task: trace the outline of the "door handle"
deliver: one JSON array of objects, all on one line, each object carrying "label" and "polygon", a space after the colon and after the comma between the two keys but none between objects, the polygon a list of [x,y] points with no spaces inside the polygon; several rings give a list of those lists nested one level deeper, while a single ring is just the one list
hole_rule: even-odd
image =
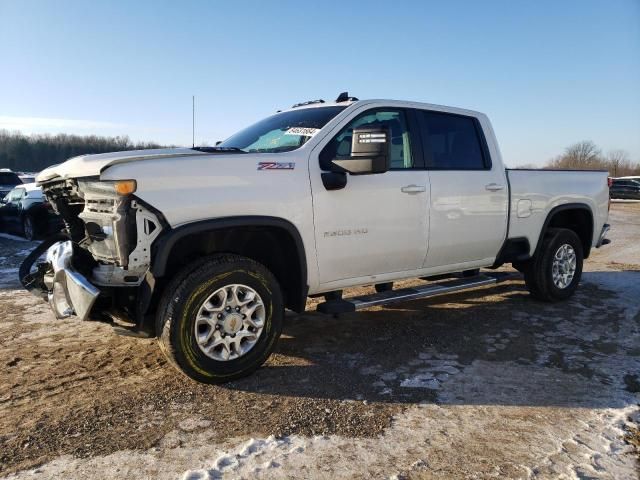
[{"label": "door handle", "polygon": [[485,186],[485,189],[489,191],[499,191],[504,189],[505,188],[504,185],[502,185],[495,183],[490,183]]},{"label": "door handle", "polygon": [[414,194],[423,192],[427,191],[425,186],[416,185],[412,184],[413,185],[408,185],[401,188],[402,193]]}]

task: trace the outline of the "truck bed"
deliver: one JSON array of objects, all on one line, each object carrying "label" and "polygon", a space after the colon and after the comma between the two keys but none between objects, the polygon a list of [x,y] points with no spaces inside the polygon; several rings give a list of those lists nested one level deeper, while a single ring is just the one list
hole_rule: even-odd
[{"label": "truck bed", "polygon": [[592,246],[595,246],[598,236],[607,216],[609,198],[607,182],[608,172],[599,170],[579,171],[565,170],[521,169],[506,169],[511,198],[508,238],[528,238],[531,250],[535,250],[544,223],[548,215],[554,208],[573,203],[579,203],[588,205],[593,213],[593,227]]}]

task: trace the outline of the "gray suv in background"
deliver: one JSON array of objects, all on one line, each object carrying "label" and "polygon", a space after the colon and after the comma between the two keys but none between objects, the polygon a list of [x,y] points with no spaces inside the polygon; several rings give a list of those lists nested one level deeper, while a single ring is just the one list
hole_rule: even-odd
[{"label": "gray suv in background", "polygon": [[0,198],[4,198],[15,186],[23,183],[22,181],[16,173],[8,169],[0,169]]},{"label": "gray suv in background", "polygon": [[14,233],[22,236],[28,240],[33,240],[40,236],[59,231],[63,226],[62,220],[53,210],[50,204],[44,197],[42,190],[34,183],[18,185],[0,199],[0,230],[9,233]]}]

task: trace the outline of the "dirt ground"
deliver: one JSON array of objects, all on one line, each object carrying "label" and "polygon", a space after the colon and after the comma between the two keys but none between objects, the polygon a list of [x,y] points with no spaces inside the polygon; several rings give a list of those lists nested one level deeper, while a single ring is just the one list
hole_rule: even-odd
[{"label": "dirt ground", "polygon": [[13,478],[284,478],[638,478],[640,408],[640,203],[613,203],[610,219],[612,244],[596,251],[586,263],[582,286],[573,299],[556,305],[532,301],[520,280],[488,288],[333,317],[317,314],[311,300],[304,315],[288,315],[278,349],[265,366],[249,378],[221,386],[205,386],[189,380],[167,364],[154,341],[118,336],[107,323],[54,320],[47,305],[18,288],[16,268],[34,244],[0,237],[0,474]]}]

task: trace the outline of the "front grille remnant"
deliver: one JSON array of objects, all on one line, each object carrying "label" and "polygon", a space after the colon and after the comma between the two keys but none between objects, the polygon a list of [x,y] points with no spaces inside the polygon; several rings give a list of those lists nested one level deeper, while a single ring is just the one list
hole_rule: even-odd
[{"label": "front grille remnant", "polygon": [[85,211],[96,213],[112,213],[114,209],[115,200],[109,199],[102,199],[98,200],[94,199],[87,199],[86,202]]},{"label": "front grille remnant", "polygon": [[95,285],[104,286],[135,286],[142,282],[150,266],[151,245],[161,230],[161,224],[157,217],[143,206],[132,196],[118,195],[109,182],[90,178],[67,180],[43,185],[43,191],[56,210],[63,218],[72,236],[74,247],[74,268],[87,267],[82,273]]},{"label": "front grille remnant", "polygon": [[63,220],[66,231],[74,242],[79,242],[84,238],[85,234],[83,223],[78,216],[84,207],[84,201],[78,193],[77,184],[74,180],[66,180],[43,185],[43,192],[51,205],[55,212],[59,214]]}]

